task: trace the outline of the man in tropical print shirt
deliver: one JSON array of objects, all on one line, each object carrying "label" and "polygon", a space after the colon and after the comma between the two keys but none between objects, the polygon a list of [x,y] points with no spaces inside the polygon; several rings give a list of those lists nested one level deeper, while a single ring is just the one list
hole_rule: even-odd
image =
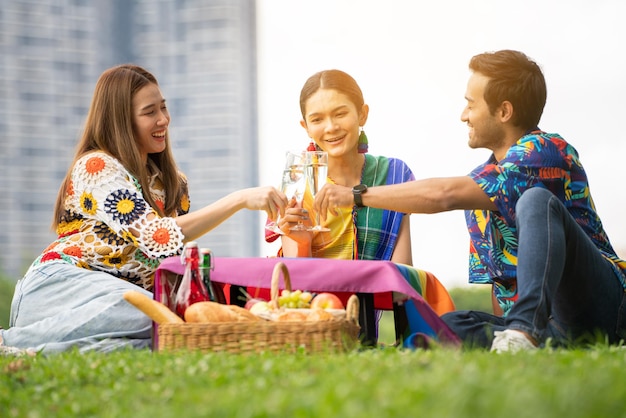
[{"label": "man in tropical print shirt", "polygon": [[[546,133],[538,128],[548,94],[542,70],[535,62],[519,51],[502,50],[476,55],[469,62],[471,72],[465,95],[467,104],[460,117],[468,127],[468,145],[472,148],[484,148],[493,151],[489,160],[465,176],[423,179],[396,185],[371,187],[361,197],[363,205],[410,213],[435,213],[453,210],[465,210],[470,239],[469,278],[470,283],[491,283],[493,287],[494,312],[458,311],[447,313],[441,317],[467,345],[489,348],[494,352],[530,350],[549,345],[566,345],[592,343],[600,336],[611,344],[626,341],[626,262],[616,254],[597,214],[585,171],[574,147],[557,134]],[[353,204],[352,189],[335,185],[326,185],[316,197],[315,209],[323,213]]]}]

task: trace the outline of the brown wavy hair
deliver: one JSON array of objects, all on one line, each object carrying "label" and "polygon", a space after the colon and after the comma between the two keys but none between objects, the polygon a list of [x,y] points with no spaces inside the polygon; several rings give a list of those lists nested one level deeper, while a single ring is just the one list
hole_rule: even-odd
[{"label": "brown wavy hair", "polygon": [[521,52],[512,50],[499,50],[501,51],[483,53],[475,56],[470,60],[469,69],[490,78],[485,89],[484,98],[492,114],[503,101],[509,101],[513,106],[513,125],[527,129],[532,129],[538,126],[547,98],[547,89],[545,79],[541,69],[537,63]]},{"label": "brown wavy hair", "polygon": [[92,151],[102,151],[116,158],[139,182],[144,193],[143,197],[160,216],[171,216],[175,215],[181,199],[186,190],[186,181],[177,168],[170,145],[169,132],[165,134],[166,149],[160,153],[148,154],[148,158],[161,170],[161,180],[166,191],[166,198],[164,210],[159,209],[149,192],[149,174],[147,164],[143,161],[138,148],[133,126],[132,100],[137,92],[148,84],[158,85],[156,78],[145,69],[133,64],[123,64],[105,70],[97,81],[82,135],[76,149],[74,158],[58,192],[54,213],[52,226],[54,230],[63,219],[66,210],[65,205],[66,192],[70,181],[72,169],[79,158]]}]

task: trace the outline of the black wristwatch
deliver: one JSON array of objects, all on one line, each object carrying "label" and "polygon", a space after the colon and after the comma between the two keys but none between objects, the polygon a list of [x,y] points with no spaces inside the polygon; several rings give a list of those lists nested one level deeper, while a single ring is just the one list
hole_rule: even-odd
[{"label": "black wristwatch", "polygon": [[364,184],[361,184],[357,185],[352,188],[352,192],[354,197],[354,202],[357,207],[362,207],[364,206],[362,200],[362,195],[367,192],[368,187]]}]

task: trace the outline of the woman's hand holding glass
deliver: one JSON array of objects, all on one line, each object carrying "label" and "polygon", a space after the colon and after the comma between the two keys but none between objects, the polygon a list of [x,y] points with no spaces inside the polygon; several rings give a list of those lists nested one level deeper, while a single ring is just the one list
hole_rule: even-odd
[{"label": "woman's hand holding glass", "polygon": [[[316,195],[326,184],[328,173],[328,154],[323,151],[307,151],[305,154],[305,160],[304,165],[309,189],[314,199]],[[316,225],[308,230],[310,231],[321,232],[326,232],[331,230],[322,226],[320,222],[320,216],[319,212],[316,212]]]},{"label": "woman's hand holding glass", "polygon": [[278,227],[281,231],[295,241],[301,243],[311,242],[312,238],[311,230],[312,226],[307,210],[302,207],[302,203],[297,202],[295,198],[291,198],[285,210],[285,214],[277,221]]},{"label": "woman's hand holding glass", "polygon": [[302,152],[290,151],[286,153],[286,160],[281,181],[281,185],[280,189],[286,196],[290,200],[284,216],[276,220],[276,222],[267,223],[266,228],[278,234],[283,234],[288,223],[295,222],[296,224],[288,229],[292,231],[305,231],[309,228],[303,222],[307,218],[306,213],[302,208],[302,200],[307,186],[304,170],[304,156]]}]

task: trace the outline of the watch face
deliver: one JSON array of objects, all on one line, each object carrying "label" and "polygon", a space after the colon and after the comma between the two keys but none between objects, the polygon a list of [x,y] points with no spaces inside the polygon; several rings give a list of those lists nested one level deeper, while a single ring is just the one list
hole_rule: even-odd
[{"label": "watch face", "polygon": [[359,185],[353,187],[352,192],[353,190],[354,201],[357,207],[363,207],[362,199],[361,195],[367,191],[367,186],[363,184],[359,184]]}]

